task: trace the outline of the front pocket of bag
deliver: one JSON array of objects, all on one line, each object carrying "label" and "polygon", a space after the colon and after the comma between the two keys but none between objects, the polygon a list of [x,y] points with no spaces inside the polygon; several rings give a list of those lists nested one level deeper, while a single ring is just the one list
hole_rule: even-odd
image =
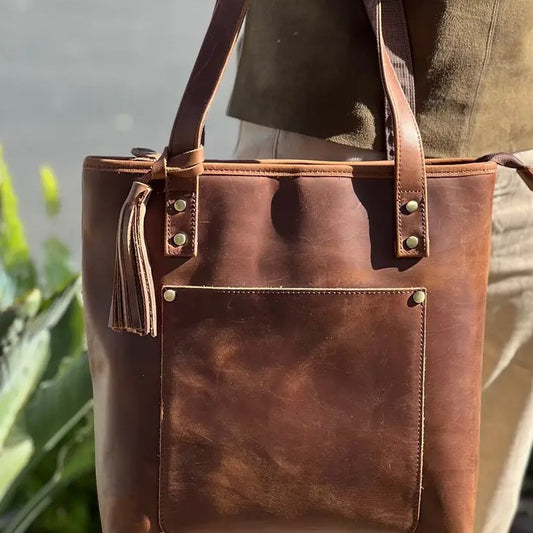
[{"label": "front pocket of bag", "polygon": [[159,509],[162,530],[168,533],[217,530],[223,524],[230,531],[253,531],[253,524],[268,524],[275,533],[277,524],[316,528],[318,524],[335,525],[342,531],[412,531],[416,526],[420,507],[423,425],[425,336],[425,303],[416,304],[413,299],[414,289],[235,289],[166,286],[176,294],[172,302],[163,301]]}]

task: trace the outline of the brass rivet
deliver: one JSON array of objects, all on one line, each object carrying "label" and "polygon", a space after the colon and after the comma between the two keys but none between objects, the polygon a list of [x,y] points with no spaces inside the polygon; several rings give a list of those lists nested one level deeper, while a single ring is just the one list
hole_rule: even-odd
[{"label": "brass rivet", "polygon": [[169,302],[173,302],[176,298],[176,294],[175,290],[170,289],[166,289],[164,292],[163,296],[165,301],[171,303]]},{"label": "brass rivet", "polygon": [[409,213],[413,213],[419,210],[419,204],[416,200],[412,200],[408,202],[407,202],[405,206],[406,211]]},{"label": "brass rivet", "polygon": [[426,294],[424,291],[418,290],[420,291],[416,291],[413,295],[413,301],[417,304],[421,304],[425,302],[426,298]]},{"label": "brass rivet", "polygon": [[187,204],[186,200],[179,198],[181,199],[176,200],[173,205],[176,212],[180,213],[186,210],[187,206]]},{"label": "brass rivet", "polygon": [[405,242],[406,245],[408,249],[416,249],[419,244],[419,239],[418,237],[413,235],[413,236],[408,237]]},{"label": "brass rivet", "polygon": [[173,241],[176,246],[182,246],[186,244],[188,239],[186,234],[182,232],[178,232],[180,233],[175,234],[173,238]]}]

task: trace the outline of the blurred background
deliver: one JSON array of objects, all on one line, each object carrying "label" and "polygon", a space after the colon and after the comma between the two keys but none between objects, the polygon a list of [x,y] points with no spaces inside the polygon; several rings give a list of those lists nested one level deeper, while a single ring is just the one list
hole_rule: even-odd
[{"label": "blurred background", "polygon": [[[76,258],[80,258],[80,181],[82,160],[87,154],[126,156],[132,147],[140,146],[161,150],[167,143],[173,118],[214,5],[211,0],[159,0],[155,3],[137,0],[1,0],[0,5],[0,50],[2,67],[0,71],[0,141],[22,205],[21,215],[28,229],[28,238],[31,244],[39,245],[50,230],[40,199],[39,166],[48,163],[55,171],[64,200],[59,219],[54,221],[53,231],[70,245]],[[234,76],[234,60],[230,66],[209,118],[206,147],[208,158],[229,157],[234,147],[237,129],[236,121],[225,117],[225,109]]]}]

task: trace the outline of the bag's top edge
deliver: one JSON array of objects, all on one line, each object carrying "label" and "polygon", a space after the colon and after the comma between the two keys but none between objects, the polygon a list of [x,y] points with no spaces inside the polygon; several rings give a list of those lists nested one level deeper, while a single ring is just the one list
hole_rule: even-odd
[{"label": "bag's top edge", "polygon": [[[374,177],[390,177],[393,166],[393,161],[375,161],[351,162],[300,160],[275,160],[227,161],[212,160],[204,162],[204,175],[224,175],[231,174],[280,176],[306,174],[313,175],[344,176],[353,177],[363,174]],[[428,177],[459,176],[477,174],[494,174],[497,167],[496,163],[490,162],[477,163],[470,159],[426,159]],[[133,173],[144,173],[150,170],[153,160],[131,157],[118,157],[88,156],[84,161],[83,166],[84,170],[90,170]]]}]

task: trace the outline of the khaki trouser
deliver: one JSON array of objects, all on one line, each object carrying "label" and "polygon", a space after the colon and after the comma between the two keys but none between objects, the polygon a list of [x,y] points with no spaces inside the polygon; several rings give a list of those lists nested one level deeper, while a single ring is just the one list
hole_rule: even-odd
[{"label": "khaki trouser", "polygon": [[[495,192],[493,222],[493,247],[490,271],[487,310],[484,361],[479,490],[475,533],[504,533],[509,530],[518,504],[521,486],[533,440],[533,195],[514,170],[500,168]],[[271,159],[360,160],[383,159],[382,153],[363,150],[289,132],[272,129],[248,123],[242,123],[236,154],[237,159]],[[527,164],[533,164],[533,150],[517,154]]]}]

